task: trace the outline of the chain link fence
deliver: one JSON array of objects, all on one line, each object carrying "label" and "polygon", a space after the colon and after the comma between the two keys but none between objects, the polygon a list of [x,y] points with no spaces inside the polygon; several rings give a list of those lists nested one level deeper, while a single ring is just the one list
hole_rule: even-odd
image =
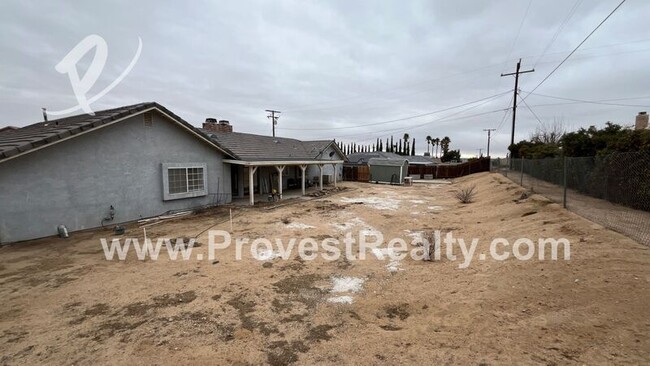
[{"label": "chain link fence", "polygon": [[540,159],[492,159],[491,170],[499,172],[514,182],[541,195],[590,220],[628,236],[650,247],[650,153],[615,153],[604,156],[590,157],[567,157]]}]

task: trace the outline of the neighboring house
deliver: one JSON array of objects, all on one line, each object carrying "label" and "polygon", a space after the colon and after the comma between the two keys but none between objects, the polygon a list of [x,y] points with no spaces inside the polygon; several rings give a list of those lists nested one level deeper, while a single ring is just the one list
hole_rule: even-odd
[{"label": "neighboring house", "polygon": [[295,139],[233,132],[232,127],[228,121],[217,121],[213,119],[207,119],[202,129],[210,138],[229,152],[234,157],[224,161],[231,165],[232,182],[231,189],[234,197],[243,197],[248,193],[250,200],[250,204],[254,204],[254,193],[266,194],[276,190],[281,196],[284,189],[295,188],[302,188],[303,195],[307,185],[311,182],[318,182],[322,190],[324,177],[331,176],[332,183],[336,185],[342,174],[340,166],[346,161],[345,156],[333,141],[303,141]]},{"label": "neighboring house", "polygon": [[8,126],[0,128],[0,134],[7,132],[13,131],[18,129],[18,127],[11,126]]},{"label": "neighboring house", "polygon": [[94,116],[86,114],[38,123],[0,134],[0,244],[54,235],[59,225],[65,225],[70,232],[154,216],[167,212],[231,201],[231,167],[223,162],[234,157],[199,130],[157,103],[143,103],[130,106],[96,112]]},{"label": "neighboring house", "polygon": [[363,165],[367,165],[370,159],[375,158],[393,160],[407,160],[409,165],[432,165],[440,163],[440,159],[423,156],[404,156],[389,152],[376,151],[372,152],[360,152],[347,155],[348,161],[345,165],[348,166]]}]

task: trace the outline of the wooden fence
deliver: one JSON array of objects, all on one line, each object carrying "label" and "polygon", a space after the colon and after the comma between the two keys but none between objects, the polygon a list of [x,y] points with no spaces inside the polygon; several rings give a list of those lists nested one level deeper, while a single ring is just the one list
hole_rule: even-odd
[{"label": "wooden fence", "polygon": [[490,159],[486,158],[482,158],[463,163],[446,165],[446,164],[430,166],[414,165],[409,165],[408,169],[409,175],[413,176],[417,179],[436,179],[455,178],[475,173],[489,171],[490,169]]},{"label": "wooden fence", "polygon": [[343,179],[346,181],[357,181],[368,182],[370,178],[370,173],[369,168],[366,164],[366,166],[343,166]]},{"label": "wooden fence", "polygon": [[[408,174],[418,179],[437,179],[456,178],[475,173],[489,171],[490,169],[490,159],[486,158],[482,158],[459,164],[445,164],[429,166],[415,165],[409,165],[408,170]],[[343,166],[343,179],[346,181],[355,181],[368,182],[370,178],[369,166]]]}]

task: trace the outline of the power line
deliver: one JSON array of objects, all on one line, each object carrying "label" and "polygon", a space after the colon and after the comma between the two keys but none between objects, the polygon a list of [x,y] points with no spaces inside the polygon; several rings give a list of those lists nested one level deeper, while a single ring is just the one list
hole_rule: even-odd
[{"label": "power line", "polygon": [[507,56],[503,63],[504,64],[508,62],[514,48],[520,36],[523,25],[526,19],[530,9],[532,2],[532,0],[530,0],[528,4],[523,17],[518,28],[517,33],[512,44]]},{"label": "power line", "polygon": [[[595,101],[563,97],[554,96],[538,93],[528,92],[527,91],[528,95],[532,95],[561,100],[572,101],[578,103],[583,103],[603,105],[621,106],[630,107],[645,107],[650,108],[650,105],[629,104],[613,103],[609,103],[609,101],[625,100],[638,99],[650,98],[650,96],[643,97],[627,98],[619,98],[611,100]],[[573,103],[561,103],[564,104],[575,104]]]},{"label": "power line", "polygon": [[415,129],[438,122],[446,122],[458,120],[480,116],[498,112],[504,111],[504,109],[498,109],[460,117],[448,118],[461,113],[477,107],[476,105],[465,110],[452,114],[448,116],[433,120],[417,125],[386,130],[372,132],[370,133],[359,134],[345,135],[333,136],[333,138],[341,138],[345,137],[349,138],[358,137],[367,137],[369,138],[360,141],[365,141],[383,137],[387,136],[391,133],[402,131],[408,128],[412,130]]},{"label": "power line", "polygon": [[541,121],[541,120],[528,104],[523,98],[521,100],[524,104],[537,120],[540,124],[541,125],[545,124]]},{"label": "power line", "polygon": [[546,46],[535,62],[532,68],[535,68],[543,56],[544,56],[551,46],[557,39],[559,35],[575,12],[583,0],[576,0],[569,12],[552,37],[550,41]]},{"label": "power line", "polygon": [[[469,75],[481,71],[498,67],[502,67],[507,63],[504,61],[479,68],[470,70],[466,70],[447,76],[422,82],[374,91],[367,94],[358,95],[346,98],[339,98],[327,101],[298,105],[295,106],[290,109],[284,109],[285,112],[301,112],[316,111],[351,107],[363,104],[376,103],[370,99],[370,96],[376,96],[393,91],[406,90],[414,87],[464,75]],[[650,49],[642,49],[638,50],[625,51],[595,55],[588,55],[580,57],[573,57],[572,60],[576,60],[607,56],[650,51]],[[592,50],[636,43],[648,42],[650,39],[637,40],[615,43],[591,47],[581,49],[581,51]],[[549,64],[559,62],[557,61],[550,61],[538,62],[544,54],[522,56],[522,60],[538,58],[535,65]],[[436,85],[435,87],[427,88],[405,94],[399,97],[409,96],[418,94],[440,87]],[[361,100],[360,102],[329,105],[330,104],[342,101],[350,101],[353,100]],[[564,54],[569,51],[558,51],[545,54],[547,55]],[[311,106],[326,105],[322,107],[310,108]]]},{"label": "power line", "polygon": [[[504,115],[501,121],[498,125],[497,128],[497,132],[498,132],[505,121],[505,120],[507,117],[507,116],[511,111],[510,107],[506,108],[505,109]],[[513,101],[513,98],[512,97],[508,103],[508,107]]]},{"label": "power line", "polygon": [[314,131],[321,130],[330,130],[351,129],[363,127],[380,125],[385,124],[413,119],[429,115],[443,112],[462,107],[483,101],[490,100],[503,95],[510,93],[510,90],[504,92],[469,102],[454,106],[434,111],[416,115],[395,119],[391,120],[372,123],[349,126],[336,127],[322,128],[278,128],[284,130],[294,130],[301,131],[310,130]]},{"label": "power line", "polygon": [[[295,112],[314,111],[341,108],[369,103],[367,100],[365,102],[349,103],[327,106],[312,108],[310,107],[335,103],[341,101],[349,102],[351,100],[360,99],[368,99],[368,95],[372,96],[379,95],[398,90],[409,89],[417,86],[430,84],[437,81],[453,78],[457,76],[467,75],[488,69],[497,67],[501,67],[504,63],[497,63],[470,70],[465,70],[449,75],[412,84],[375,91],[365,95],[360,95],[344,98],[339,98],[328,101],[298,105],[291,108],[285,108],[285,112]],[[426,88],[406,95],[411,95],[416,94],[439,87],[438,85]]]},{"label": "power line", "polygon": [[[579,48],[583,44],[611,17],[625,2],[627,0],[623,0],[593,29],[566,57],[544,78],[544,79],[531,90],[531,93],[537,89],[557,70],[563,65],[566,60],[570,58]],[[523,99],[527,98],[530,94],[523,98]]]}]

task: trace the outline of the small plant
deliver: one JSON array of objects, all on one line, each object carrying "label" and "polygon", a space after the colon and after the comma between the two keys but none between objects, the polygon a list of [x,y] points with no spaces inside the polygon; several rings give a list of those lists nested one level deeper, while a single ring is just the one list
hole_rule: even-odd
[{"label": "small plant", "polygon": [[472,186],[460,188],[456,193],[455,196],[461,203],[468,204],[473,202],[476,194],[476,187],[477,186],[473,185]]},{"label": "small plant", "polygon": [[281,220],[282,223],[286,225],[290,223],[291,222],[290,218],[286,217],[283,217]]}]

